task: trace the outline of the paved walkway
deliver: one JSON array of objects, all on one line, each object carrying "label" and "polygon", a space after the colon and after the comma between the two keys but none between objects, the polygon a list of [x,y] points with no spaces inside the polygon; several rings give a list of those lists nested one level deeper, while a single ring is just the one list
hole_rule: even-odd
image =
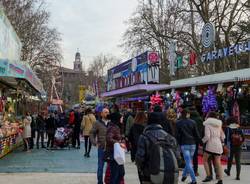
[{"label": "paved walkway", "polygon": [[0,173],[8,173],[31,172],[40,172],[63,173],[96,173],[96,162],[97,152],[95,148],[92,150],[90,158],[84,158],[83,154],[85,150],[81,149],[72,149],[68,150],[68,148],[64,149],[53,150],[39,149],[33,149],[30,153],[22,151],[22,147],[21,149],[16,150],[0,160]]},{"label": "paved walkway", "polygon": [[[82,156],[84,150],[60,150],[48,151],[44,149],[37,150],[35,149],[32,153],[28,153],[22,152],[18,150],[10,154],[6,157],[0,160],[0,183],[9,184],[78,184],[96,184],[96,174],[95,174],[97,163],[96,153],[96,149],[93,149],[91,158],[87,159]],[[250,179],[249,174],[250,166],[242,165],[242,171],[241,180],[239,181],[234,180],[235,167],[233,167],[232,173],[232,177],[224,177],[224,183],[229,184],[250,184]],[[127,155],[126,170],[125,182],[128,184],[139,184],[136,168],[134,164],[130,162],[129,155]],[[199,169],[200,175],[198,178],[198,183],[201,183],[201,181],[205,176],[202,164]],[[217,183],[216,181],[208,183],[211,184]],[[184,183],[187,183],[191,180],[189,179]]]}]

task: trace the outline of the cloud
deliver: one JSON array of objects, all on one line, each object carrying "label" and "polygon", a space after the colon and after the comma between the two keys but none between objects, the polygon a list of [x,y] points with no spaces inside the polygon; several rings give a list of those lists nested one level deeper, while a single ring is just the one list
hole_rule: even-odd
[{"label": "cloud", "polygon": [[63,65],[72,68],[75,53],[78,47],[79,48],[85,68],[88,66],[92,58],[100,53],[110,53],[118,57],[122,56],[122,49],[118,47],[122,38],[122,34],[127,29],[124,23],[131,15],[135,11],[137,4],[137,0],[66,0],[47,0],[49,10],[51,11],[51,25],[57,28],[62,34],[62,47],[64,59]]}]

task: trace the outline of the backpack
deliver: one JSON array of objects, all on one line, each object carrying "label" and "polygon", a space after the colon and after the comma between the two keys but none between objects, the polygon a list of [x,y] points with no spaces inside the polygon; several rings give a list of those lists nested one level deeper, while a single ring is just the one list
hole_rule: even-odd
[{"label": "backpack", "polygon": [[244,140],[240,130],[238,129],[234,130],[232,130],[231,138],[232,142],[231,141],[232,145],[233,146],[241,146],[243,144]]},{"label": "backpack", "polygon": [[176,157],[170,145],[168,145],[165,139],[159,139],[155,137],[150,137],[149,135],[143,134],[149,141],[150,143],[149,148],[150,148],[147,153],[149,161],[148,159],[147,163],[149,172],[151,180],[152,183],[157,184],[162,184],[164,180],[165,173],[169,174],[174,173],[172,174],[178,173],[178,165]]}]

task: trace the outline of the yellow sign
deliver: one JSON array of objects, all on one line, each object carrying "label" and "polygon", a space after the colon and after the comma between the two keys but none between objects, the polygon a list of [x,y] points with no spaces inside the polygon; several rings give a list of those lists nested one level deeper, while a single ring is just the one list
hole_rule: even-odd
[{"label": "yellow sign", "polygon": [[85,95],[86,89],[83,85],[79,85],[79,100],[80,104],[85,98]]}]

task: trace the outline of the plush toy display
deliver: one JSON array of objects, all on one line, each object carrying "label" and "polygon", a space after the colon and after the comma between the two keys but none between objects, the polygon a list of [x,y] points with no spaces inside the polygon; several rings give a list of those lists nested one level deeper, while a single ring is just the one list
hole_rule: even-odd
[{"label": "plush toy display", "polygon": [[208,113],[210,111],[216,111],[218,108],[218,106],[215,93],[215,88],[210,86],[209,85],[207,95],[204,95],[203,98],[202,103],[203,107],[202,109],[203,113]]}]

